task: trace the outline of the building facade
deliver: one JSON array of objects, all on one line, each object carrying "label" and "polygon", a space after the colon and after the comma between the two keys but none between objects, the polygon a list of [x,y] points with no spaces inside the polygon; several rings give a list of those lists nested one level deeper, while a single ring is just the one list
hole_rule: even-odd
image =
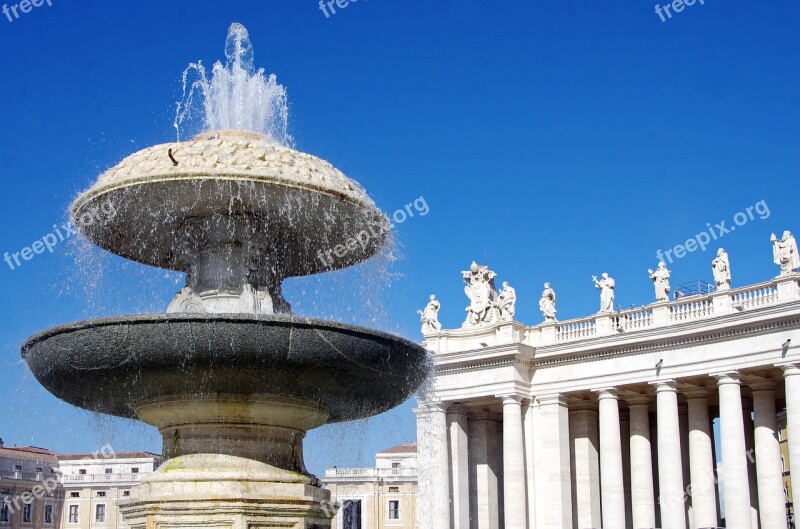
[{"label": "building facade", "polygon": [[375,468],[337,468],[327,469],[323,481],[325,487],[331,491],[332,499],[341,506],[332,523],[332,528],[341,529],[417,529],[417,455],[416,444],[404,444],[376,454]]},{"label": "building facade", "polygon": [[60,527],[63,493],[58,478],[58,461],[55,454],[48,450],[35,447],[6,447],[0,438],[0,529],[56,529]]},{"label": "building facade", "polygon": [[[547,283],[539,304],[546,321],[529,327],[514,320],[515,291],[507,285],[498,293],[491,269],[474,265],[463,274],[470,303],[462,329],[444,330],[438,322],[439,305],[434,297],[421,314],[426,347],[434,354],[435,374],[416,411],[419,449],[419,516],[421,529],[691,528],[770,529],[787,528],[787,506],[792,499],[783,475],[788,460],[800,460],[800,274],[796,274],[796,244],[791,259],[784,259],[784,248],[773,241],[781,275],[761,284],[731,289],[728,257],[721,249],[714,262],[716,291],[669,300],[669,270],[650,271],[658,301],[642,308],[623,310],[614,304],[614,280],[606,274],[594,282],[601,295],[601,311],[585,318],[557,322],[554,291]],[[786,433],[781,437],[777,412],[785,411]],[[714,438],[720,438],[721,454],[716,454]],[[781,458],[781,439],[785,439],[785,456]]]},{"label": "building facade", "polygon": [[62,529],[119,529],[127,527],[116,507],[116,501],[130,496],[131,488],[138,484],[146,475],[153,472],[162,462],[161,456],[145,452],[114,453],[101,451],[94,454],[78,454],[57,456],[61,471],[64,494],[62,521]]}]

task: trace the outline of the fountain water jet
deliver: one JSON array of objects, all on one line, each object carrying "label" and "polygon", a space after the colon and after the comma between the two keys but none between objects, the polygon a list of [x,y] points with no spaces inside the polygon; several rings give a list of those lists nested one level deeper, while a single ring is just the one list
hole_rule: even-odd
[{"label": "fountain water jet", "polygon": [[[85,236],[100,247],[134,261],[186,273],[186,284],[163,314],[140,315],[84,321],[49,329],[28,339],[21,351],[33,374],[45,388],[64,401],[89,410],[141,420],[160,429],[166,462],[119,505],[132,529],[205,527],[329,527],[333,511],[323,507],[330,497],[303,465],[302,441],[306,431],[324,424],[372,416],[404,402],[426,378],[431,363],[426,351],[414,343],[389,334],[348,325],[295,317],[280,290],[284,278],[344,268],[374,256],[386,239],[388,220],[361,187],[327,162],[279,144],[275,137],[266,135],[261,123],[255,131],[209,130],[188,141],[152,146],[132,155],[101,175],[95,184],[76,199],[70,210],[76,219],[111,202],[117,215],[80,228]],[[253,78],[268,79],[252,68],[252,51],[243,26],[233,25],[227,47],[234,77],[227,77],[228,94],[246,94]],[[210,117],[226,114],[213,111],[226,104],[233,124],[241,123],[237,116],[249,105],[229,106],[239,95],[206,102]],[[342,245],[348,248],[343,257],[329,261],[317,260],[317,254]],[[372,235],[361,244],[349,243],[365,230]]]}]

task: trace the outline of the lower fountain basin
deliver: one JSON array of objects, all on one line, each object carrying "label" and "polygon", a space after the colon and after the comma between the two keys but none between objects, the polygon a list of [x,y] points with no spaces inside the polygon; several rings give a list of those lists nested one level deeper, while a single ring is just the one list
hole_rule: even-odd
[{"label": "lower fountain basin", "polygon": [[89,320],[52,328],[33,336],[23,345],[22,354],[35,377],[50,393],[71,404],[89,410],[127,418],[136,418],[136,407],[145,402],[179,396],[233,395],[242,397],[269,394],[315,402],[330,411],[328,423],[370,417],[403,403],[424,380],[430,367],[430,359],[426,350],[410,341],[385,333],[349,325],[293,316],[172,314],[154,314]]}]

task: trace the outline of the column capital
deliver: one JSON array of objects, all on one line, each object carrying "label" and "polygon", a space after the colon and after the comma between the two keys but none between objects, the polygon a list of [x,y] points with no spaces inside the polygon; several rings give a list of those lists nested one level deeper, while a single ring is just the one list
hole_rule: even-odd
[{"label": "column capital", "polygon": [[518,405],[526,398],[525,396],[513,393],[508,393],[504,394],[500,394],[495,396],[502,401],[503,405],[518,404]]},{"label": "column capital", "polygon": [[787,362],[783,363],[775,364],[775,366],[781,368],[783,372],[784,378],[792,376],[800,375],[800,363],[796,362]]},{"label": "column capital", "polygon": [[689,400],[706,400],[711,396],[711,392],[708,388],[704,387],[688,387],[681,390],[681,393]]},{"label": "column capital", "polygon": [[566,396],[562,393],[553,393],[533,397],[533,399],[537,404],[541,406],[548,405],[560,405],[568,408],[568,400]]},{"label": "column capital", "polygon": [[771,379],[761,379],[747,382],[747,384],[753,392],[775,391],[776,386],[775,382]]},{"label": "column capital", "polygon": [[467,416],[469,413],[469,409],[461,403],[457,402],[458,403],[453,403],[447,406],[446,413],[449,415],[462,415]]},{"label": "column capital", "polygon": [[710,374],[717,380],[718,386],[729,384],[741,385],[740,374],[737,370],[733,370]]},{"label": "column capital", "polygon": [[622,398],[628,403],[629,407],[637,407],[644,406],[649,407],[652,400],[652,396],[642,393],[630,393],[632,394],[623,395]]},{"label": "column capital", "polygon": [[448,404],[442,401],[438,401],[432,402],[430,401],[426,403],[426,407],[429,413],[446,413],[448,409]]},{"label": "column capital", "polygon": [[668,392],[677,393],[677,381],[673,379],[664,379],[666,380],[661,380],[650,382],[656,389],[656,393]]},{"label": "column capital", "polygon": [[615,387],[605,387],[607,388],[593,389],[592,392],[597,394],[599,400],[603,400],[610,399],[619,400],[619,390]]}]

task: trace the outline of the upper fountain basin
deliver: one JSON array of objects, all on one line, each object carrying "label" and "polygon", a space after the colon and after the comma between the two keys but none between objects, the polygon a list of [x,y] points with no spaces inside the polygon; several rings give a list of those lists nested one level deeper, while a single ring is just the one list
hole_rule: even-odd
[{"label": "upper fountain basin", "polygon": [[[96,183],[76,199],[70,208],[78,229],[95,244],[127,259],[167,269],[189,271],[190,261],[185,258],[184,242],[179,235],[187,230],[186,221],[198,219],[232,219],[232,238],[238,230],[235,225],[240,222],[248,233],[255,233],[272,252],[273,265],[281,277],[298,276],[343,268],[365,260],[378,251],[387,237],[389,221],[368,196],[362,187],[324,160],[269,142],[261,134],[239,131],[216,131],[202,134],[190,141],[156,145],[134,153],[101,175]],[[101,210],[114,210],[114,215],[97,214]],[[233,245],[253,242],[232,240]]]}]

